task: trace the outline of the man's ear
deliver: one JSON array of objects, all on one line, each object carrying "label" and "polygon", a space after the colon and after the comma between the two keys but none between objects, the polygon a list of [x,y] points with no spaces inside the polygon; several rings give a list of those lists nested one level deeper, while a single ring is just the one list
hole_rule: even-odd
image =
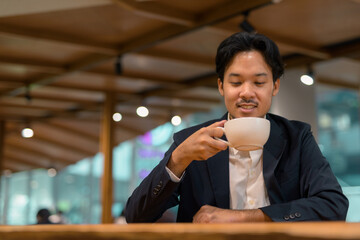
[{"label": "man's ear", "polygon": [[221,95],[224,96],[223,83],[220,79],[219,77],[217,81],[218,81],[218,89]]},{"label": "man's ear", "polygon": [[278,78],[274,83],[273,91],[272,96],[276,96],[278,94],[280,86],[280,79]]}]

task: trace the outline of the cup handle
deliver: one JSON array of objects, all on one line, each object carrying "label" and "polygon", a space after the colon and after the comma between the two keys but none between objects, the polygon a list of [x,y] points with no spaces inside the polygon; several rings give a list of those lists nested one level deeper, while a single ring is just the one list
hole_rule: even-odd
[{"label": "cup handle", "polygon": [[[230,147],[230,143],[228,141],[221,139],[217,137],[214,137],[214,139],[218,140],[226,144]],[[223,127],[216,127],[222,129],[225,135],[225,131]]]}]

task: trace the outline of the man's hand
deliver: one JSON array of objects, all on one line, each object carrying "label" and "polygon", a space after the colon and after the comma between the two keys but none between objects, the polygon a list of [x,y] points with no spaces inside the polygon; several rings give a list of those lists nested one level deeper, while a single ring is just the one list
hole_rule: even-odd
[{"label": "man's hand", "polygon": [[194,160],[206,160],[214,155],[219,152],[224,150],[228,147],[227,144],[218,140],[214,139],[215,136],[219,138],[223,136],[223,130],[217,127],[223,127],[226,120],[222,121],[213,123],[207,127],[202,128],[197,131],[190,136],[183,142],[173,151],[172,156],[167,165],[167,166],[176,176],[180,177],[188,165]]},{"label": "man's hand", "polygon": [[235,210],[223,209],[207,205],[203,205],[193,218],[193,223],[220,223],[243,222],[261,222],[270,221],[272,220],[259,209],[243,210]]}]

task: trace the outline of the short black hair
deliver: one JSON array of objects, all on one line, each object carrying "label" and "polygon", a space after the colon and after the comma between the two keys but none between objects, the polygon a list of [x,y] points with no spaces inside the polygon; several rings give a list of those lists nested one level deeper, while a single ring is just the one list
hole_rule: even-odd
[{"label": "short black hair", "polygon": [[256,33],[239,32],[232,35],[224,40],[219,46],[217,50],[216,61],[216,72],[220,80],[223,82],[225,72],[229,65],[232,61],[235,55],[239,53],[239,52],[258,51],[261,53],[269,67],[271,68],[274,82],[283,75],[284,71],[284,65],[280,53],[276,44],[270,39],[264,35]]},{"label": "short black hair", "polygon": [[51,214],[49,210],[44,208],[45,209],[40,209],[37,214],[37,216],[43,219],[47,219],[49,218]]}]

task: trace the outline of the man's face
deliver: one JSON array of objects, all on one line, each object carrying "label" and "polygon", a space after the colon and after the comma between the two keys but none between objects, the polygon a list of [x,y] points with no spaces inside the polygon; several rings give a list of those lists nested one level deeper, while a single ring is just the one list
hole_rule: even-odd
[{"label": "man's face", "polygon": [[273,84],[273,78],[270,66],[268,66],[260,52],[256,51],[249,51],[247,52],[241,52],[234,56],[233,60],[225,71],[223,84],[219,78],[218,81],[218,88],[220,93],[224,98],[226,107],[232,118],[247,117],[264,117],[271,107],[272,97],[278,93],[280,84],[280,80],[278,78]]}]

